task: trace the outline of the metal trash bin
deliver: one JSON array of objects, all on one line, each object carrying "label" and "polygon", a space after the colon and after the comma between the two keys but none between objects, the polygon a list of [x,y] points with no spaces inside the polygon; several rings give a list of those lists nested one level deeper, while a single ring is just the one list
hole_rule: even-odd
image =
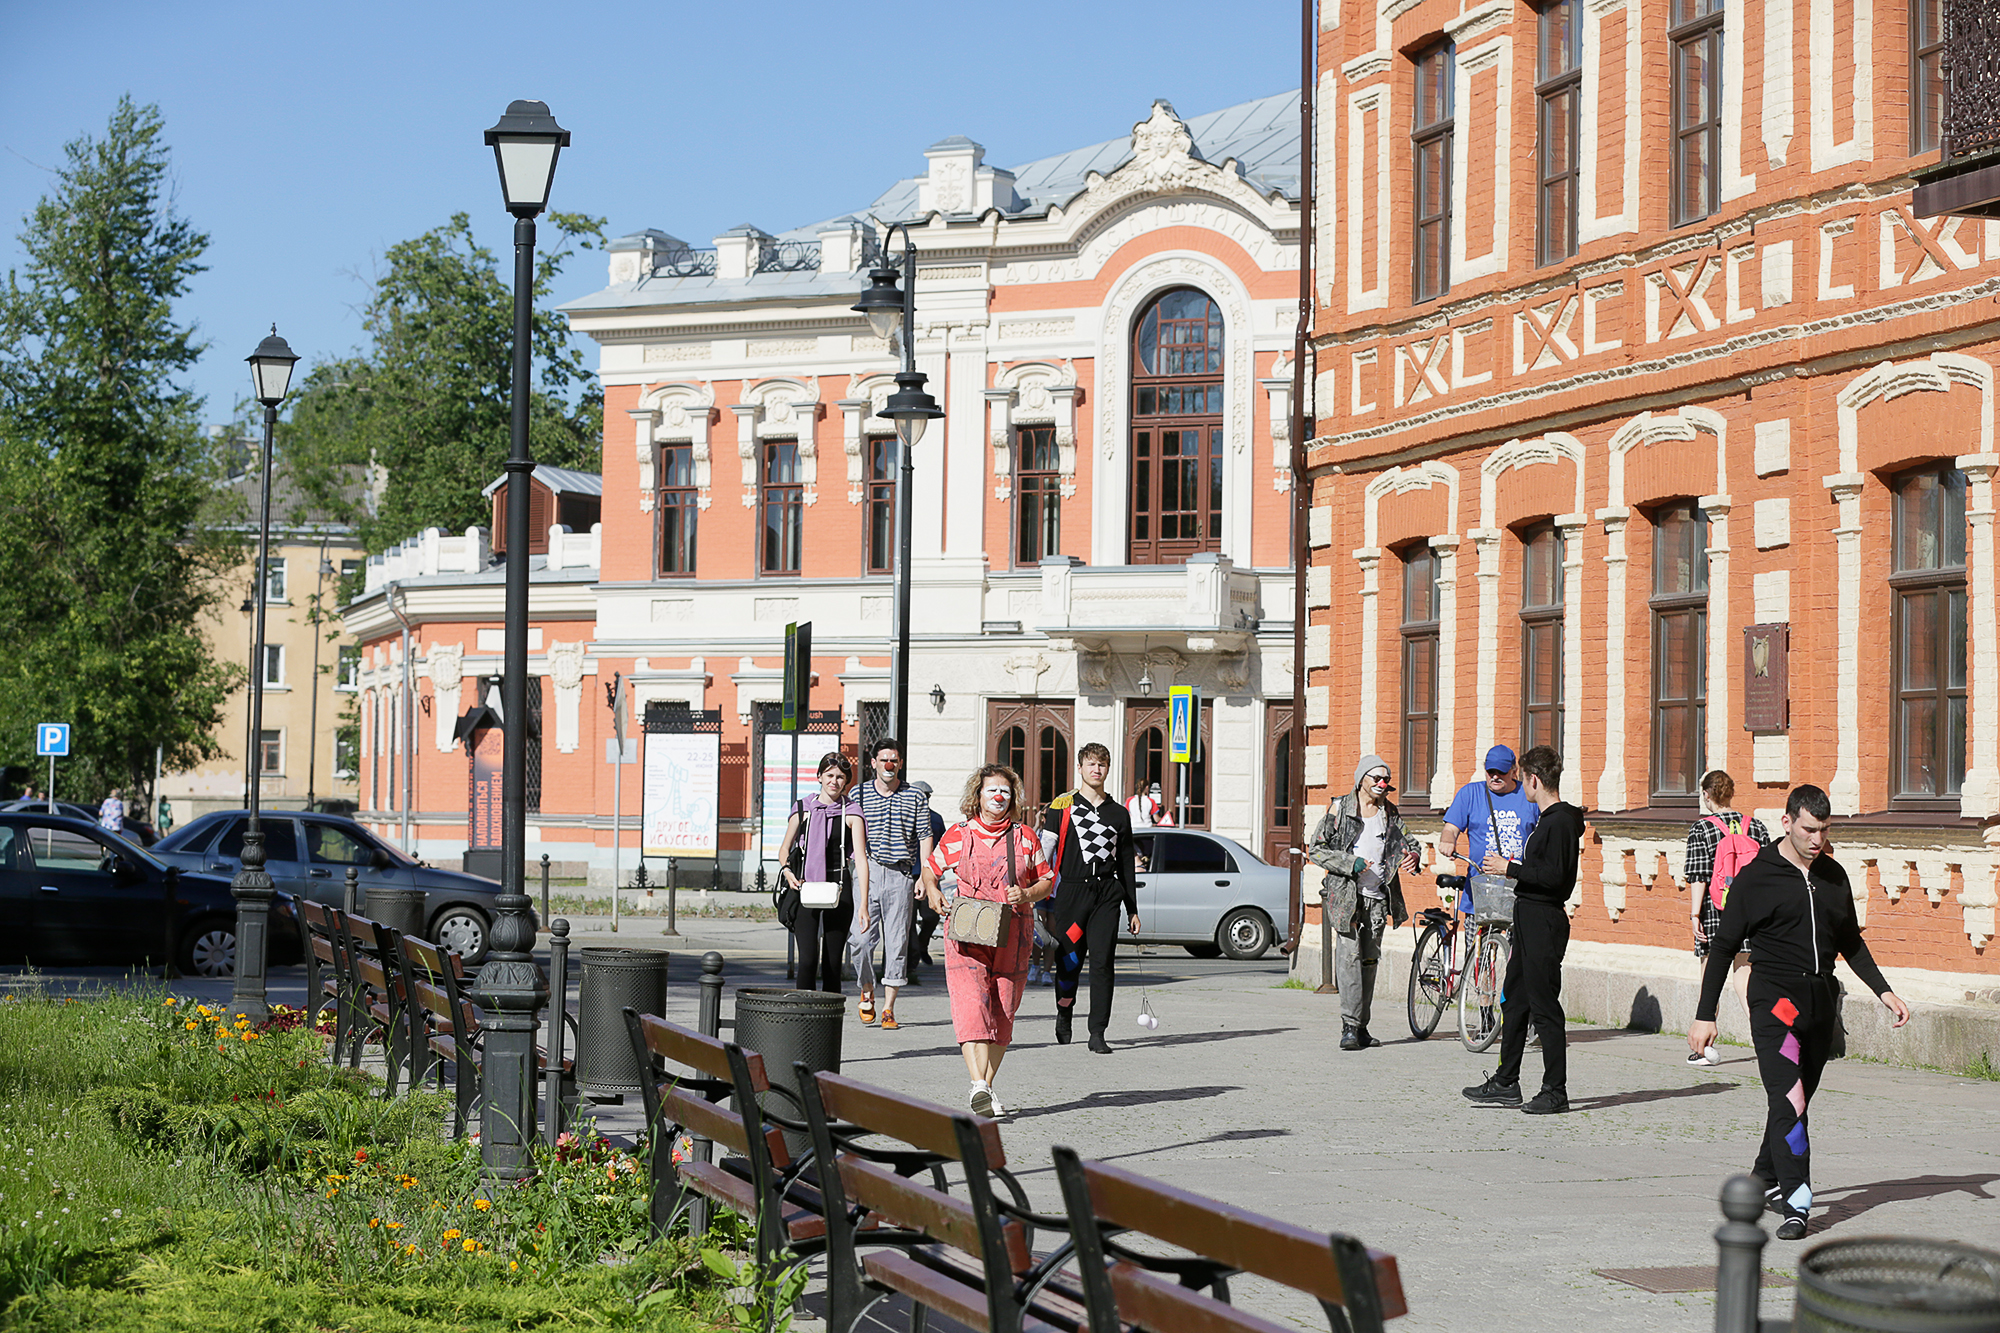
[{"label": "metal trash bin", "polygon": [[[735,992],[734,1037],[736,1044],[762,1054],[769,1083],[798,1092],[794,1062],[803,1062],[811,1072],[839,1072],[845,1004],[841,994],[776,987],[742,987]],[[799,1106],[784,1095],[766,1094],[759,1099],[765,1108],[796,1122],[802,1118]],[[810,1147],[806,1133],[787,1131],[786,1140],[795,1158]]]},{"label": "metal trash bin", "polygon": [[405,935],[425,936],[426,892],[420,888],[389,886],[371,886],[366,889],[364,909],[368,917],[381,925],[390,927]]},{"label": "metal trash bin", "polygon": [[2000,1333],[2000,1253],[1952,1242],[1907,1238],[1875,1237],[1829,1241],[1806,1252],[1799,1260],[1794,1329],[1800,1333]]},{"label": "metal trash bin", "polygon": [[622,1012],[628,1006],[643,1015],[664,1015],[669,955],[666,951],[610,947],[580,948],[580,990],[576,1061],[577,1082],[582,1095],[596,1101],[622,1102],[625,1096],[641,1092],[646,1072],[633,1050]]}]

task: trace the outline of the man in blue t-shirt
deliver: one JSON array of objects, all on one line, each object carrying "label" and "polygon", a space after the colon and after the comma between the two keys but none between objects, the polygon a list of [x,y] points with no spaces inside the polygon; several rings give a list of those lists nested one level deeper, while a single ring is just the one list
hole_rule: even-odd
[{"label": "man in blue t-shirt", "polygon": [[[1470,843],[1464,855],[1469,868],[1466,874],[1476,873],[1489,851],[1496,851],[1506,860],[1518,860],[1540,813],[1538,807],[1520,789],[1516,756],[1506,745],[1494,745],[1484,757],[1485,779],[1469,782],[1458,791],[1444,815],[1440,843],[1441,853],[1447,856],[1459,850],[1459,838],[1464,834]],[[1470,912],[1469,895],[1461,895],[1460,911]]]}]

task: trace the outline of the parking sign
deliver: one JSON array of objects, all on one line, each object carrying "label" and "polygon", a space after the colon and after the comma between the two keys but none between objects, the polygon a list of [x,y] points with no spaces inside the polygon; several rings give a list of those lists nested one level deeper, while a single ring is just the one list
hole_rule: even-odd
[{"label": "parking sign", "polygon": [[1168,698],[1169,712],[1169,761],[1175,763],[1191,763],[1196,760],[1198,748],[1199,690],[1194,686],[1177,685],[1170,687]]},{"label": "parking sign", "polygon": [[70,725],[65,723],[41,723],[36,730],[38,757],[66,757],[69,749]]}]

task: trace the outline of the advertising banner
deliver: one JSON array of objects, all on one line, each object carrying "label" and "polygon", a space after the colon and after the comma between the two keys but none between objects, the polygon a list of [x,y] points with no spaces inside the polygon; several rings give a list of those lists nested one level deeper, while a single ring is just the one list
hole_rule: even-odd
[{"label": "advertising banner", "polygon": [[642,849],[644,856],[710,859],[717,857],[721,736],[718,732],[648,732],[645,737],[643,780]]},{"label": "advertising banner", "polygon": [[[790,763],[794,736],[787,734],[768,734],[763,737],[764,752],[760,778],[761,837],[758,856],[764,861],[776,862],[789,813],[792,788]],[[801,799],[818,791],[816,772],[819,760],[826,754],[840,747],[839,732],[798,734],[797,739],[797,792]]]},{"label": "advertising banner", "polygon": [[470,788],[468,843],[470,849],[500,849],[502,845],[502,773],[505,737],[500,727],[481,728],[471,739]]}]

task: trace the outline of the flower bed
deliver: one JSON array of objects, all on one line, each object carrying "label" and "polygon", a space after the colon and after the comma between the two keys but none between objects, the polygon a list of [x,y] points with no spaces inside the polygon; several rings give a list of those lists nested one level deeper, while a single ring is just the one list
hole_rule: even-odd
[{"label": "flower bed", "polygon": [[264,1024],[155,993],[81,1001],[9,996],[0,1003],[0,1252],[0,1300],[7,1328],[224,1328],[517,1329],[556,1323],[655,1328],[700,1328],[734,1314],[710,1269],[683,1239],[649,1244],[645,1161],[586,1131],[539,1155],[538,1179],[482,1192],[477,1140],[447,1141],[448,1097],[429,1091],[384,1100],[377,1080],[326,1064],[324,1035],[283,1009]]}]

